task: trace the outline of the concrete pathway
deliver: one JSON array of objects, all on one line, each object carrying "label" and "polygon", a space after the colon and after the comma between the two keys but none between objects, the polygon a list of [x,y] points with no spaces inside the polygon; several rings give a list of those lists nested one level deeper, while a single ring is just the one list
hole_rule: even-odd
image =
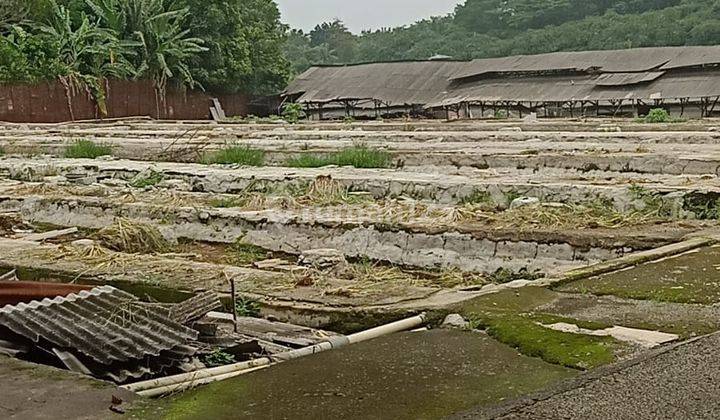
[{"label": "concrete pathway", "polygon": [[720,418],[720,332],[646,354],[635,360],[598,370],[560,385],[548,391],[492,409],[480,408],[456,417],[463,419],[489,418],[498,419],[705,419]]}]

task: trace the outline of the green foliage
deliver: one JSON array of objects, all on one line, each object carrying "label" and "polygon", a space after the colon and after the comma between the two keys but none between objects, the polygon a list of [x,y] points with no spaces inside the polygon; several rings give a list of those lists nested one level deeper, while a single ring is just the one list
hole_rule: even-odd
[{"label": "green foliage", "polygon": [[644,122],[649,123],[666,123],[671,122],[671,117],[669,113],[665,109],[659,108],[651,109],[647,116],[644,117]]},{"label": "green foliage", "polygon": [[707,196],[699,193],[696,197],[691,195],[685,197],[683,208],[686,211],[692,212],[696,219],[705,220],[720,220],[720,197]]},{"label": "green foliage", "polygon": [[89,140],[81,140],[76,141],[65,149],[64,156],[67,158],[81,158],[94,159],[101,156],[112,155],[112,147],[105,145],[99,145]]},{"label": "green foliage", "polygon": [[240,199],[236,198],[229,198],[226,197],[222,198],[214,198],[209,201],[209,206],[217,208],[228,208],[243,207],[244,201]]},{"label": "green foliage", "polygon": [[[720,45],[720,4],[712,0],[581,0],[467,0],[457,7],[454,14],[424,20],[409,26],[365,32],[355,37],[338,37],[348,46],[342,50],[354,54],[350,57],[338,57],[330,40],[324,43],[304,43],[297,35],[290,57],[296,72],[304,71],[308,62],[331,64],[357,62],[422,59],[438,54],[450,56],[456,59],[466,59],[563,51],[596,50],[659,46],[688,45]],[[329,24],[319,29],[339,32],[342,26]],[[329,38],[315,37],[318,41]],[[318,52],[327,51],[327,56]]]},{"label": "green foliage", "polygon": [[153,80],[161,95],[170,82],[190,88],[199,86],[222,92],[275,93],[284,87],[289,75],[289,64],[282,55],[282,46],[285,39],[285,28],[280,22],[276,2],[264,0],[233,1],[215,0],[0,0],[0,82],[33,83],[61,77],[70,89],[85,89],[97,99],[102,111],[104,95],[101,88],[101,79],[109,77],[125,79],[146,78]]},{"label": "green foliage", "polygon": [[494,118],[499,119],[507,119],[509,116],[507,110],[501,109],[494,112]]},{"label": "green foliage", "polygon": [[300,119],[307,117],[303,108],[302,104],[296,103],[288,103],[284,105],[282,113],[283,118],[288,122],[292,124],[298,123]]},{"label": "green foliage", "polygon": [[502,267],[493,273],[488,276],[488,280],[493,283],[498,284],[502,284],[511,282],[517,280],[536,280],[545,276],[542,273],[536,272],[531,272],[525,267],[521,268],[519,271],[515,271]]},{"label": "green foliage", "polygon": [[132,180],[129,184],[131,187],[138,188],[144,188],[157,185],[164,180],[164,174],[152,170],[146,174],[140,174]]},{"label": "green foliage", "polygon": [[260,305],[257,301],[247,298],[241,297],[236,300],[235,310],[238,316],[243,317],[254,317],[256,318],[260,316]]},{"label": "green foliage", "polygon": [[201,360],[208,367],[213,367],[227,365],[231,364],[235,362],[235,356],[220,349],[213,350],[213,352],[203,356]]},{"label": "green foliage", "polygon": [[184,25],[189,15],[189,8],[180,8],[173,3],[161,0],[86,0],[86,4],[104,25],[124,40],[124,45],[131,46],[136,53],[132,59],[136,71],[153,80],[157,88],[163,93],[169,80],[174,80],[181,84],[193,88],[196,83],[189,66],[189,60],[197,54],[207,49],[202,46],[203,40],[189,36],[189,30]]},{"label": "green foliage", "polygon": [[361,145],[346,149],[339,152],[326,155],[317,155],[305,154],[289,159],[286,165],[290,167],[307,168],[314,168],[332,165],[341,166],[351,166],[357,168],[387,168],[391,166],[392,162],[392,156],[386,151],[371,148]]},{"label": "green foliage", "polygon": [[228,261],[232,264],[237,265],[249,265],[259,261],[262,261],[268,258],[268,251],[260,247],[246,243],[241,240],[238,240],[229,247],[226,252]]},{"label": "green foliage", "polygon": [[237,164],[245,166],[262,166],[264,163],[265,155],[263,151],[243,146],[234,146],[218,150],[218,151],[207,153],[200,161],[205,164]]},{"label": "green foliage", "polygon": [[541,326],[534,320],[525,316],[508,313],[490,313],[472,316],[471,326],[485,329],[489,335],[501,342],[516,348],[524,355],[541,358],[547,362],[578,369],[592,369],[608,363],[612,363],[615,359],[612,347],[618,345],[614,339],[607,337],[600,337],[555,331]]},{"label": "green foliage", "polygon": [[192,60],[191,67],[195,78],[208,90],[231,93],[242,92],[257,94],[274,94],[284,88],[290,75],[290,66],[283,54],[283,47],[286,37],[286,28],[280,21],[280,14],[276,2],[265,0],[245,0],[241,1],[215,0],[176,0],[190,10],[188,25],[191,35],[204,40],[204,45],[208,50],[197,55]]}]

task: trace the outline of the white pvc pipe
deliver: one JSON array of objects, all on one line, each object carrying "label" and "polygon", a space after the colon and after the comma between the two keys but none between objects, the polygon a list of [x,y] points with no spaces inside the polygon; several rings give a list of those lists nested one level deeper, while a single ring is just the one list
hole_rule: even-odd
[{"label": "white pvc pipe", "polygon": [[269,367],[272,365],[264,365],[248,369],[236,371],[221,375],[213,376],[206,378],[184,382],[177,384],[169,385],[137,392],[138,395],[145,397],[155,397],[163,395],[168,395],[184,391],[184,390],[211,383],[228,379],[248,373],[264,369]]},{"label": "white pvc pipe", "polygon": [[173,392],[177,392],[197,386],[236,376],[283,361],[289,360],[368,340],[414,328],[423,323],[426,318],[425,313],[417,316],[388,324],[344,337],[331,341],[327,341],[307,347],[244,362],[211,368],[125,385],[120,387],[147,396],[155,396]]}]

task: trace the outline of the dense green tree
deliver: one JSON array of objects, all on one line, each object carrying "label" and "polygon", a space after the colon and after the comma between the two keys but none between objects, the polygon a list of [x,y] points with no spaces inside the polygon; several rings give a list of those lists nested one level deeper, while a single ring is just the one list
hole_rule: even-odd
[{"label": "dense green tree", "polygon": [[[549,52],[658,46],[720,44],[720,2],[711,0],[466,0],[451,15],[423,20],[411,26],[364,32],[355,38],[345,37],[345,42],[354,39],[356,47],[348,46],[343,50],[355,52],[352,56],[340,57],[334,54],[320,62],[342,63],[416,59],[426,59],[438,53],[458,59],[465,59]],[[315,48],[325,45],[333,51],[328,32],[343,32],[336,28],[345,28],[340,21],[318,26],[320,30],[310,45]],[[291,57],[296,72],[309,66],[307,56],[294,51]]]},{"label": "dense green tree", "polygon": [[334,61],[340,63],[349,62],[355,59],[357,46],[356,42],[356,38],[341,21],[337,19],[331,22],[325,22],[316,26],[309,34],[311,47],[327,46],[330,51],[330,55]]},{"label": "dense green tree", "polygon": [[324,43],[317,46],[311,46],[310,37],[301,30],[297,30],[293,29],[288,32],[286,42],[284,46],[284,55],[292,64],[292,76],[297,75],[316,63],[331,63],[337,61],[337,57],[333,56],[328,45]]},{"label": "dense green tree", "polygon": [[190,30],[184,26],[189,14],[188,8],[180,8],[172,3],[162,0],[85,0],[87,5],[103,26],[113,32],[119,39],[117,47],[121,52],[120,57],[129,57],[134,66],[135,74],[150,77],[160,91],[164,92],[169,81],[173,80],[182,85],[192,88],[197,86],[190,67],[190,60],[197,54],[207,50],[203,45],[203,40],[189,36]]},{"label": "dense green tree", "polygon": [[280,21],[280,14],[275,2],[267,0],[177,0],[190,9],[189,27],[193,36],[203,39],[208,51],[197,55],[192,62],[193,73],[206,89],[214,91],[235,92],[268,93],[277,92],[285,86],[290,74],[290,65],[283,55],[283,47],[287,29]]}]

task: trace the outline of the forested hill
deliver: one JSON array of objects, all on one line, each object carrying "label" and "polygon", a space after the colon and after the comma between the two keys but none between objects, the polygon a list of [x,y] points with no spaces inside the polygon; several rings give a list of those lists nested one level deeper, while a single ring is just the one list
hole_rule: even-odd
[{"label": "forested hill", "polygon": [[426,59],[435,55],[445,55],[457,59],[465,59],[562,51],[632,48],[636,47],[720,44],[720,2],[716,0],[467,0],[450,15],[428,19],[410,26],[366,32],[358,36],[352,35],[340,21],[320,24],[308,34],[292,30],[285,48],[295,72],[301,72],[311,64],[322,63],[328,64],[412,59]]}]

